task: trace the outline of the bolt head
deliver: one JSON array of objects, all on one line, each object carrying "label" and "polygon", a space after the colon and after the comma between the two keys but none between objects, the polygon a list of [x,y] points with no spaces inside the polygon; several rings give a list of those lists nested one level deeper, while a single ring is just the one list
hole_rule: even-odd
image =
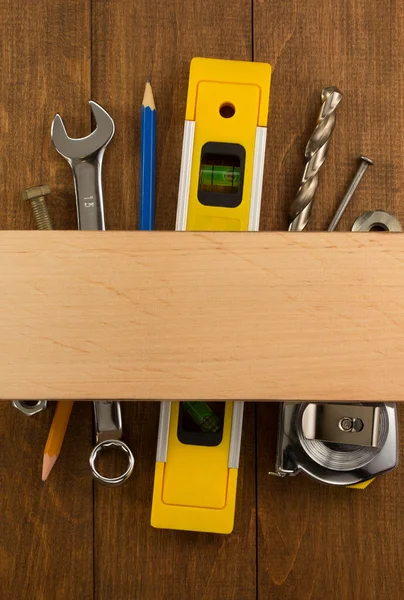
[{"label": "bolt head", "polygon": [[363,155],[361,155],[360,158],[360,160],[369,164],[369,165],[373,165],[374,163],[371,159]]},{"label": "bolt head", "polygon": [[31,200],[37,198],[46,196],[50,194],[51,192],[49,185],[45,184],[42,185],[24,189],[21,195],[23,200]]},{"label": "bolt head", "polygon": [[353,423],[352,419],[348,417],[345,417],[340,420],[340,428],[344,431],[348,432],[352,430],[353,424]]}]

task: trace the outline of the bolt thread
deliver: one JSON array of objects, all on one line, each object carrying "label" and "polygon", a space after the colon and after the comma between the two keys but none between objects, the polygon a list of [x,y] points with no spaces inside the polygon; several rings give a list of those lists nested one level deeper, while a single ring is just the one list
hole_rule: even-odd
[{"label": "bolt thread", "polygon": [[31,205],[36,224],[39,230],[52,230],[53,228],[52,222],[49,214],[45,198],[42,197],[31,200]]}]

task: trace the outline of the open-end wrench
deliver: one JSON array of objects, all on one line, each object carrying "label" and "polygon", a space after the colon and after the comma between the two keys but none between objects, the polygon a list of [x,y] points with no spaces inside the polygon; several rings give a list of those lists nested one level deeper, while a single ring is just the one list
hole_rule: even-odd
[{"label": "open-end wrench", "polygon": [[105,149],[114,134],[115,127],[113,119],[101,106],[90,100],[91,110],[96,122],[96,129],[89,135],[83,138],[73,139],[68,136],[62,119],[58,113],[53,120],[51,132],[52,140],[56,149],[69,163],[73,171],[77,208],[78,228],[82,230],[105,230],[105,226],[101,176],[102,162]]},{"label": "open-end wrench", "polygon": [[[76,139],[68,137],[61,117],[58,113],[53,120],[51,133],[53,142],[56,149],[72,166],[76,196],[78,223],[78,230],[105,230],[105,226],[101,174],[102,161],[105,149],[114,134],[114,122],[107,112],[95,102],[90,101],[91,109],[97,125],[96,129],[87,137]],[[129,448],[122,440],[122,423],[120,401],[99,401],[93,403],[95,420],[96,436],[96,446],[90,456],[90,466],[94,479],[106,485],[115,486],[123,484],[133,471],[134,461],[133,454]],[[96,468],[96,459],[99,452],[105,448],[117,448],[126,454],[129,462],[126,471],[117,477],[111,478],[102,476]]]}]

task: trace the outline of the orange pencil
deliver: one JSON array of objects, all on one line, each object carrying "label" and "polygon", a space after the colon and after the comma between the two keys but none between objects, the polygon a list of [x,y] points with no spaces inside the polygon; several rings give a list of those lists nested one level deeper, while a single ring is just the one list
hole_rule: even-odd
[{"label": "orange pencil", "polygon": [[58,401],[54,417],[50,429],[47,441],[45,446],[44,453],[42,473],[42,483],[44,484],[59,456],[65,435],[74,402],[72,401]]}]

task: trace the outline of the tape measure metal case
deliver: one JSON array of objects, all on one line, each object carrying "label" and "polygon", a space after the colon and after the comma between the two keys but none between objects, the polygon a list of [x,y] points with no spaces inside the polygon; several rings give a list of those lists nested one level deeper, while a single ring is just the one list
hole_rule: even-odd
[{"label": "tape measure metal case", "polygon": [[378,475],[389,472],[397,466],[398,456],[397,421],[397,409],[394,403],[367,404],[335,403],[289,403],[281,403],[278,434],[278,446],[275,472],[270,474],[281,476],[294,475],[302,472],[320,482],[335,485],[363,489]]}]

